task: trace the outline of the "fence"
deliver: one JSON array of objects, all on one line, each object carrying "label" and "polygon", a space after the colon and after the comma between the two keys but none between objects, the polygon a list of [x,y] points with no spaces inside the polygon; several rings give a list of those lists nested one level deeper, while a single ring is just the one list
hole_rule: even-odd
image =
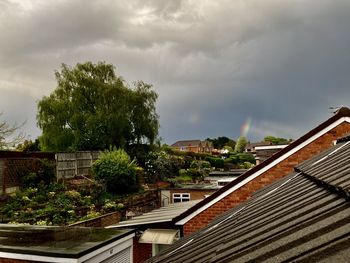
[{"label": "fence", "polygon": [[94,161],[98,158],[100,152],[94,151],[91,152],[85,151],[84,152],[66,153],[57,153],[55,157],[56,159],[56,166],[57,180],[63,179],[67,179],[72,178],[79,175],[90,175],[91,171],[91,166]]},{"label": "fence", "polygon": [[29,153],[6,151],[0,151],[0,195],[2,194],[11,193],[17,189],[20,185],[20,176],[24,174],[29,171],[37,171],[39,166],[38,165],[38,160],[43,159],[54,160],[54,154],[50,153],[38,152]]}]

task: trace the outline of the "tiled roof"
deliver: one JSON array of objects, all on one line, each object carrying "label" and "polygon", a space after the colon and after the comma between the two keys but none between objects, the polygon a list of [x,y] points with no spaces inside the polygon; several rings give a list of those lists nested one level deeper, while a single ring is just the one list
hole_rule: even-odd
[{"label": "tiled roof", "polygon": [[185,140],[181,141],[178,141],[170,146],[174,147],[178,147],[193,146],[199,146],[201,144],[201,140]]},{"label": "tiled roof", "polygon": [[207,227],[196,233],[182,239],[156,257],[148,262],[290,262],[347,262],[350,254],[350,203],[349,199],[350,183],[350,142],[342,142],[323,153],[307,161],[296,167],[295,172],[255,193],[251,199],[230,210],[215,220]]}]

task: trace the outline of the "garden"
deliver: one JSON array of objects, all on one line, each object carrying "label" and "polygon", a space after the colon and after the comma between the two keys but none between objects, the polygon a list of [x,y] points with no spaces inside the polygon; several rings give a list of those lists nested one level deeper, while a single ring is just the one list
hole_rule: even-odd
[{"label": "garden", "polygon": [[19,171],[20,188],[15,194],[10,196],[1,206],[1,219],[3,223],[50,225],[66,225],[94,218],[114,211],[125,211],[125,201],[128,197],[145,193],[144,186],[165,182],[174,186],[199,183],[214,169],[229,169],[233,167],[252,167],[252,156],[244,153],[231,153],[224,158],[207,154],[177,152],[168,147],[162,147],[147,153],[143,158],[142,167],[136,162],[136,158],[132,159],[127,152],[121,149],[113,149],[101,152],[98,159],[91,165],[92,177],[87,179],[83,185],[77,185],[64,181],[56,182],[55,171],[55,164],[47,160],[39,160],[35,169],[27,167]]}]

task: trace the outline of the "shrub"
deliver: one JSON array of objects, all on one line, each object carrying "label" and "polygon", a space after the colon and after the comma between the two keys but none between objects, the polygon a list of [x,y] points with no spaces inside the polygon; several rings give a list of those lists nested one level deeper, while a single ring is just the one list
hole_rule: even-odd
[{"label": "shrub", "polygon": [[150,182],[154,183],[158,180],[165,180],[170,177],[175,177],[178,173],[179,169],[184,168],[186,163],[183,157],[181,156],[170,155],[164,151],[157,152],[149,152],[148,159],[145,164],[145,172]]},{"label": "shrub", "polygon": [[138,187],[136,174],[137,166],[135,162],[131,160],[128,154],[124,150],[120,149],[118,150],[106,151],[100,154],[99,158],[94,162],[92,166],[92,170],[94,174],[96,179],[104,181],[106,185],[107,191],[114,194],[122,194],[134,192],[138,191]]},{"label": "shrub", "polygon": [[237,158],[238,158],[240,163],[248,162],[254,164],[255,164],[255,158],[252,154],[248,153],[239,153],[237,154]]},{"label": "shrub", "polygon": [[205,175],[205,171],[201,169],[189,168],[187,171],[189,176],[192,178],[192,181],[201,180],[203,179]]},{"label": "shrub", "polygon": [[243,169],[249,169],[253,167],[255,165],[249,162],[245,162],[242,164],[240,164],[240,168]]},{"label": "shrub", "polygon": [[211,157],[207,157],[204,159],[210,163],[212,167],[219,168],[223,168],[224,166],[224,160],[220,158]]}]

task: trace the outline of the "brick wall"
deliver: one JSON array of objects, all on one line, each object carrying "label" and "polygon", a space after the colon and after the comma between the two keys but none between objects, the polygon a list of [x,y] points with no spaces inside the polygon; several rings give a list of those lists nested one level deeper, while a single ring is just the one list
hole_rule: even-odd
[{"label": "brick wall", "polygon": [[119,223],[122,217],[122,213],[118,211],[110,213],[109,213],[95,218],[79,222],[69,225],[70,227],[74,226],[75,227],[104,227],[112,225]]},{"label": "brick wall", "polygon": [[141,263],[152,257],[152,244],[142,243],[138,243],[139,237],[135,236],[133,239],[133,263]]},{"label": "brick wall", "polygon": [[293,171],[295,166],[300,163],[331,147],[336,139],[349,133],[350,129],[350,123],[344,122],[312,142],[267,171],[227,196],[214,204],[187,222],[184,226],[184,235],[187,235],[196,231],[204,227],[216,217],[229,209],[234,207],[238,204],[250,198],[251,194],[274,181],[285,176]]}]

